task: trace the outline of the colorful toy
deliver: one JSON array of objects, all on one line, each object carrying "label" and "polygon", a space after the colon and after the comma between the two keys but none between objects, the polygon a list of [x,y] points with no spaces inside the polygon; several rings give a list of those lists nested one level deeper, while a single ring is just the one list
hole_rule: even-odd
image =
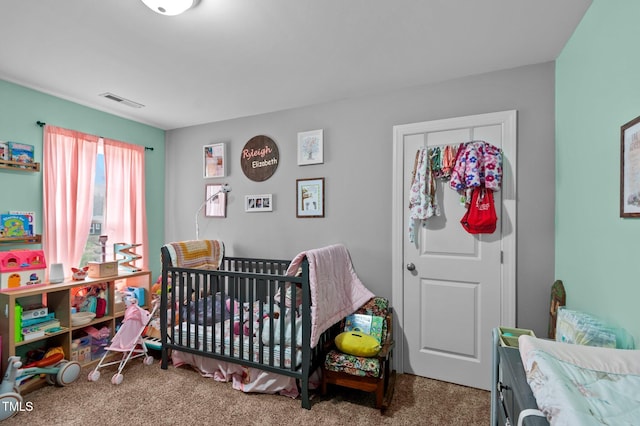
[{"label": "colorful toy", "polygon": [[142,258],[142,256],[137,254],[133,251],[135,247],[141,246],[141,244],[114,243],[114,256],[120,255],[124,257],[122,259],[118,259],[119,267],[132,272],[140,271],[140,268],[136,267],[133,263],[137,260]]},{"label": "colorful toy", "polygon": [[47,356],[41,360],[27,365],[23,369],[20,357],[11,355],[8,359],[8,365],[2,383],[0,383],[0,421],[4,420],[13,416],[19,412],[23,407],[23,397],[17,392],[16,385],[16,378],[25,375],[46,374],[46,381],[50,384],[55,384],[59,386],[65,386],[75,381],[78,377],[80,373],[81,367],[78,362],[63,360],[64,355],[61,351],[56,350],[47,352]]},{"label": "colorful toy", "polygon": [[11,250],[13,251],[0,252],[0,291],[4,291],[16,289],[23,287],[37,285],[43,285],[46,266],[45,256],[43,250]]},{"label": "colorful toy", "polygon": [[72,276],[73,280],[83,280],[87,277],[89,268],[89,266],[85,266],[84,268],[76,268],[72,267]]},{"label": "colorful toy", "polygon": [[108,239],[108,236],[104,235],[100,235],[102,236],[99,236],[99,241],[101,248],[101,261],[102,263],[106,262],[106,243]]}]

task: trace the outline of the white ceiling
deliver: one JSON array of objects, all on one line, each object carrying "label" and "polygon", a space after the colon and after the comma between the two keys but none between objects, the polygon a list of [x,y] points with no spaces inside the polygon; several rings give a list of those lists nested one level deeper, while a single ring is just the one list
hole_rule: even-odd
[{"label": "white ceiling", "polygon": [[[193,9],[180,16],[168,17],[153,13],[138,0],[0,0],[0,78],[68,100],[163,129],[171,129],[377,93],[556,59],[592,0],[203,0]],[[138,110],[97,96],[107,91],[146,106]]]}]

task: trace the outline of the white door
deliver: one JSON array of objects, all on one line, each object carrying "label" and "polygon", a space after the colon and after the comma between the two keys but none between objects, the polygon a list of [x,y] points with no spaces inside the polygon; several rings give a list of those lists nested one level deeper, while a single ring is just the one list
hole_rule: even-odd
[{"label": "white door", "polygon": [[[500,325],[515,326],[515,188],[516,111],[502,112],[411,124],[394,127],[394,243],[393,302],[401,335],[396,334],[396,361],[399,371],[488,390],[491,382],[491,329]],[[425,227],[419,227],[415,244],[409,241],[409,192],[416,153],[423,146],[455,145],[473,140],[483,140],[503,149],[503,185],[501,191],[494,193],[498,224],[496,233],[475,235],[467,233],[459,222],[466,210],[460,203],[460,195],[448,187],[448,181],[438,180],[437,198],[442,214],[428,219]]]}]

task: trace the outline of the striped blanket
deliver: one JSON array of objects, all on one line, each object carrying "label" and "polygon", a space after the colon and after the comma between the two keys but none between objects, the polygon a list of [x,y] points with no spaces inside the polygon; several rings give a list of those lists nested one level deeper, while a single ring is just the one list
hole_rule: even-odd
[{"label": "striped blanket", "polygon": [[169,252],[171,257],[171,262],[174,267],[208,269],[218,269],[223,258],[224,254],[224,245],[222,241],[216,240],[192,240],[186,241],[169,243],[165,245]]}]

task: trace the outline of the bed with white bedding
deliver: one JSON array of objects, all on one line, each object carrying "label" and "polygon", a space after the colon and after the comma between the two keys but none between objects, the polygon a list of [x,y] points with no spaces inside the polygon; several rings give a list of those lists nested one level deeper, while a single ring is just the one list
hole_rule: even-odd
[{"label": "bed with white bedding", "polygon": [[540,339],[530,336],[520,336],[519,341],[519,349],[528,383],[535,397],[539,409],[546,417],[551,425],[579,425],[583,426],[594,425],[640,425],[640,351],[585,346]]}]

